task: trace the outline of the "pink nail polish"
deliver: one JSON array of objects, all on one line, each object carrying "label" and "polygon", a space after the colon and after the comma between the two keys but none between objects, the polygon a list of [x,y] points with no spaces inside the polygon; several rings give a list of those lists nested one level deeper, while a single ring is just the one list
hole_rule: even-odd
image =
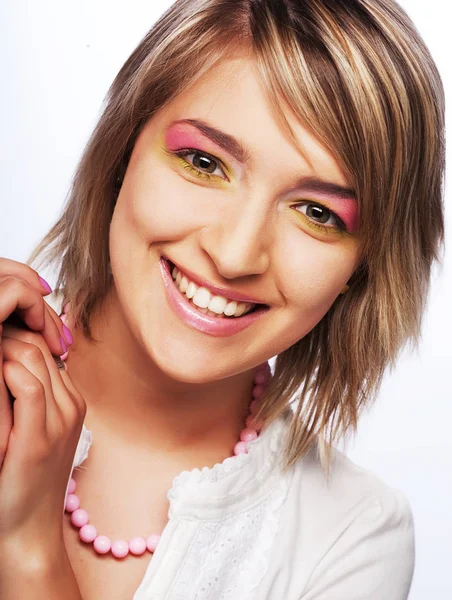
[{"label": "pink nail polish", "polygon": [[41,283],[45,289],[46,289],[48,293],[52,293],[53,290],[52,289],[48,283],[47,283],[45,279],[40,276],[39,278]]},{"label": "pink nail polish", "polygon": [[73,344],[73,337],[68,327],[63,323],[63,330],[66,341],[70,344]]},{"label": "pink nail polish", "polygon": [[60,335],[60,340],[63,350],[63,355],[66,351],[67,353],[67,347],[65,342],[64,340]]}]

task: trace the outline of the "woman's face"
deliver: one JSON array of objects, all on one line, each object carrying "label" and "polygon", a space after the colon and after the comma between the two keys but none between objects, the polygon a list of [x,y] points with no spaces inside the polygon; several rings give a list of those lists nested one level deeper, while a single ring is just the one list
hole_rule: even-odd
[{"label": "woman's face", "polygon": [[[161,370],[180,381],[203,382],[240,373],[279,353],[307,334],[325,315],[356,268],[358,257],[358,208],[355,199],[345,189],[349,185],[332,154],[295,120],[290,120],[304,152],[300,153],[279,127],[259,83],[253,61],[234,58],[213,71],[152,117],[137,139],[114,212],[110,235],[111,264],[115,283],[115,295],[127,325],[136,340]],[[194,303],[228,313],[250,307],[241,305],[235,295],[244,295],[259,305],[249,316],[218,316],[195,307]],[[173,281],[164,258],[172,262],[187,278],[181,279],[182,293]]]}]

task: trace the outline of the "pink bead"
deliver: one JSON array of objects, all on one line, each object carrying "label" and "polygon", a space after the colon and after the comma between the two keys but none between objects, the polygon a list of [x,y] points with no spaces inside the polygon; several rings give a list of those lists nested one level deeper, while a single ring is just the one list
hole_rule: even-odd
[{"label": "pink bead", "polygon": [[253,400],[250,404],[250,410],[251,414],[255,414],[257,410],[258,406],[258,404],[257,400]]},{"label": "pink bead", "polygon": [[111,553],[117,558],[122,558],[126,556],[129,552],[129,546],[127,542],[123,540],[116,540],[112,543],[111,548]]},{"label": "pink bead", "polygon": [[248,452],[247,443],[243,441],[240,441],[239,443],[238,441],[234,447],[234,454],[237,455],[241,454],[246,453]]},{"label": "pink bead", "polygon": [[135,555],[139,555],[143,554],[146,550],[147,546],[145,539],[140,537],[133,537],[129,542],[129,548],[131,553]]},{"label": "pink bead", "polygon": [[80,528],[87,524],[89,520],[88,513],[83,509],[79,508],[72,512],[71,516],[71,520],[72,524]]},{"label": "pink bead", "polygon": [[80,501],[78,497],[74,494],[68,494],[66,499],[65,508],[66,511],[71,513],[75,510],[77,510],[80,506]]},{"label": "pink bead", "polygon": [[109,552],[111,548],[111,540],[106,536],[101,536],[103,535],[96,537],[94,541],[93,546],[97,553],[101,554],[105,554]]},{"label": "pink bead", "polygon": [[268,384],[271,378],[271,373],[267,371],[260,371],[255,375],[254,379],[254,383],[257,384],[264,384],[262,385]]},{"label": "pink bead", "polygon": [[96,528],[92,525],[91,524],[87,524],[82,527],[81,528],[79,532],[79,536],[82,541],[86,543],[90,543],[94,541],[95,540],[97,536],[97,532]]},{"label": "pink bead", "polygon": [[257,432],[253,429],[250,428],[246,428],[241,431],[240,438],[241,442],[249,442],[257,438]]},{"label": "pink bead", "polygon": [[255,385],[252,392],[253,398],[258,399],[260,399],[266,390],[267,388],[267,386],[263,385]]},{"label": "pink bead", "polygon": [[73,494],[75,491],[76,487],[76,483],[74,479],[72,478],[71,477],[68,487],[68,494]]},{"label": "pink bead", "polygon": [[262,421],[256,421],[252,414],[247,416],[246,421],[246,426],[252,429],[255,429],[258,433],[261,429],[263,424]]},{"label": "pink bead", "polygon": [[161,536],[157,534],[151,534],[146,540],[146,544],[147,548],[150,552],[154,552],[156,548]]}]

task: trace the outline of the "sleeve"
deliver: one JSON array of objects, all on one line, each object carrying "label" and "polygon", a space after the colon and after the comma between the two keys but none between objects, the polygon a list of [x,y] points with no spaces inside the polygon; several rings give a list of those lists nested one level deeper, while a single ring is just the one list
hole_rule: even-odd
[{"label": "sleeve", "polygon": [[413,517],[410,505],[402,492],[388,487],[385,493],[368,503],[360,515],[345,528],[326,551],[312,573],[299,600],[407,600],[413,575],[415,557]]}]

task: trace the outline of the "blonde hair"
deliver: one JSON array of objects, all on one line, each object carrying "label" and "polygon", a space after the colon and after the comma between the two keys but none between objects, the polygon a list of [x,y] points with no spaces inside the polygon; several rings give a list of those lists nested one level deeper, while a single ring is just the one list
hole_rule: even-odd
[{"label": "blonde hair", "polygon": [[361,259],[345,295],[340,295],[325,316],[307,335],[277,356],[274,376],[257,414],[267,425],[294,404],[282,465],[287,470],[316,442],[323,466],[329,468],[332,445],[347,433],[355,431],[359,414],[377,394],[385,369],[393,366],[400,349],[408,342],[418,343],[433,261],[438,260],[444,237],[443,196],[444,160],[444,99],[441,79],[429,52],[407,14],[392,0],[177,0],[155,24],[118,73],[106,97],[104,110],[81,159],[62,215],[31,256],[30,261],[58,265],[57,288],[63,288],[65,300],[71,302],[72,319],[90,337],[90,314],[110,288],[108,233],[116,199],[136,138],[149,118],[220,61],[238,51],[252,54],[280,124],[298,145],[284,113],[287,108],[330,149],[352,182],[359,202]]}]

